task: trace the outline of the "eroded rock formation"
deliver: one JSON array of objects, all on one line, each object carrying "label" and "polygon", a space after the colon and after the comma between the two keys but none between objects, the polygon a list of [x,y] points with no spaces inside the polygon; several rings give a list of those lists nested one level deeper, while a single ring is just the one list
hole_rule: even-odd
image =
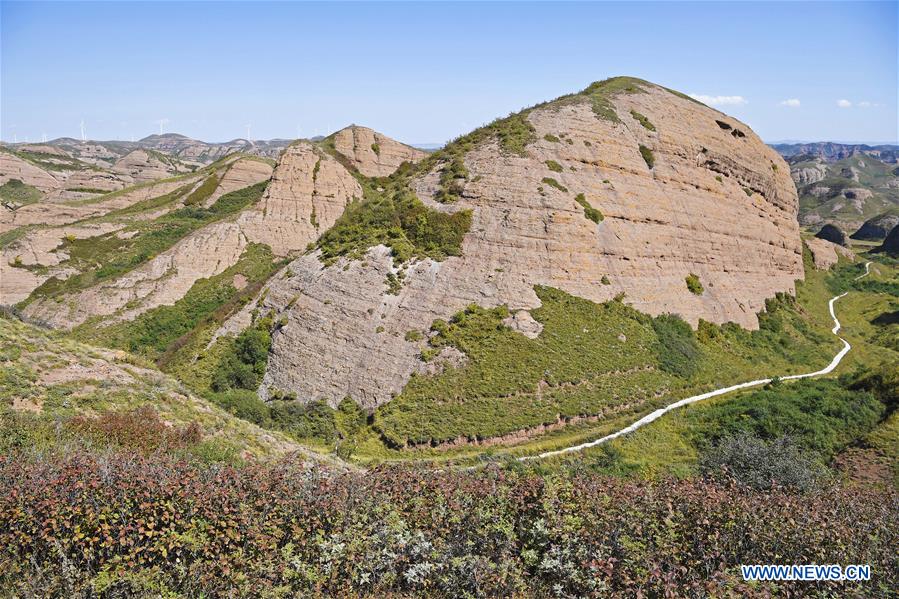
[{"label": "eroded rock formation", "polygon": [[[469,304],[510,306],[524,332],[535,333],[526,312],[540,304],[533,286],[548,285],[600,303],[623,293],[626,302],[647,313],[677,312],[694,324],[701,318],[715,322],[733,321],[754,329],[765,299],[780,291],[794,292],[794,281],[803,276],[795,187],[785,162],[742,122],[652,84],[641,83],[637,93],[622,93],[609,98],[614,118],[597,113],[587,96],[573,96],[535,108],[524,116],[534,131],[523,155],[508,151],[493,137],[464,153],[465,176],[456,203],[442,204],[436,200],[443,162],[414,179],[411,186],[428,206],[443,211],[471,210],[473,221],[462,246],[463,255],[436,262],[428,258],[404,265],[401,289],[391,290],[386,277],[400,268],[383,245],[370,250],[363,261],[341,259],[326,269],[314,253],[296,259],[285,274],[274,278],[261,305],[287,315],[289,323],[275,335],[262,393],[270,387],[296,394],[303,402],[323,398],[336,405],[345,395],[370,408],[390,400],[420,366],[421,341],[407,340],[409,330],[426,331],[436,318],[448,318]],[[688,274],[697,274],[705,291],[697,295],[684,284]],[[248,319],[246,309],[236,320]]]},{"label": "eroded rock formation", "polygon": [[404,162],[417,162],[426,156],[425,152],[398,142],[369,128],[353,125],[334,133],[334,149],[348,159],[359,172],[368,177],[382,177],[390,175]]}]

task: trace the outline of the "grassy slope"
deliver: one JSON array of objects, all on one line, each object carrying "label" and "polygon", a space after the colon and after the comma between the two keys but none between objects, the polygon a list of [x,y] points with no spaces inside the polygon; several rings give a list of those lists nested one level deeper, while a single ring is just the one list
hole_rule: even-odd
[{"label": "grassy slope", "polygon": [[186,392],[179,382],[154,370],[141,366],[141,360],[121,352],[116,353],[85,345],[55,332],[45,330],[5,317],[0,317],[0,414],[5,418],[17,414],[28,414],[36,410],[35,419],[60,422],[78,415],[94,415],[109,411],[117,412],[150,405],[169,423],[183,425],[195,422],[201,426],[204,435],[219,453],[236,455],[242,452],[259,457],[279,455],[298,448],[287,438],[277,433],[270,433],[233,416],[201,399]]},{"label": "grassy slope", "polygon": [[[746,419],[758,423],[763,417],[751,407],[765,401],[770,394],[763,391],[746,391],[696,404],[674,412],[624,438],[609,443],[612,452],[621,455],[616,468],[634,470],[646,475],[669,473],[687,475],[695,472],[698,453],[718,432],[735,420]],[[857,290],[865,288],[863,279],[850,294],[836,303],[836,312],[842,324],[841,334],[853,347],[838,369],[837,374],[847,374],[866,368],[899,364],[899,351],[873,343],[879,327],[871,322],[896,304],[899,295]],[[899,465],[895,449],[899,444],[896,414],[882,414],[884,422],[869,433],[870,443],[890,456]],[[810,390],[812,398],[841,394],[839,385],[818,381],[784,383],[784,386]],[[899,269],[874,264],[871,280],[898,283]],[[847,421],[826,422],[821,418],[822,434],[840,434]],[[859,265],[842,267],[847,275],[839,278],[850,280],[862,272]],[[802,405],[797,397],[804,393],[797,390],[792,397],[788,394],[775,397],[785,402],[793,402],[797,407]],[[863,430],[853,430],[842,440],[844,445],[865,435]],[[589,450],[584,454],[587,461],[602,455],[608,450],[599,448]],[[803,428],[797,419],[796,431]],[[795,408],[788,406],[783,409],[787,412]],[[806,406],[805,413],[814,412]],[[804,412],[798,411],[797,418]]]},{"label": "grassy slope", "polygon": [[[70,256],[64,264],[76,269],[79,273],[64,279],[51,277],[22,302],[21,307],[39,298],[57,297],[77,292],[97,283],[120,276],[147,262],[191,233],[207,225],[227,218],[259,200],[266,188],[265,182],[223,195],[209,209],[187,206],[148,220],[136,220],[122,230],[90,238],[67,240],[61,248]],[[165,195],[149,199],[106,216],[107,220],[132,215],[176,203],[184,197],[197,204],[202,202],[202,193],[207,197],[214,191],[202,185],[191,194],[191,186],[185,186]],[[122,233],[134,233],[132,237],[123,240]]]}]

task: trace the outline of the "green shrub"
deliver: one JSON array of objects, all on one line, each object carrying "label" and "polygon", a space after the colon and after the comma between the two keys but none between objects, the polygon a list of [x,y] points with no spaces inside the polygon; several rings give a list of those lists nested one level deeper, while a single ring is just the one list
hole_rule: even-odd
[{"label": "green shrub", "polygon": [[401,263],[415,257],[442,260],[449,256],[460,256],[462,242],[471,225],[471,213],[468,209],[450,214],[427,208],[411,191],[399,189],[379,193],[372,191],[370,196],[359,202],[352,203],[334,225],[320,237],[316,245],[321,251],[321,260],[326,264],[333,264],[341,255],[354,259],[361,259],[369,248],[379,244],[384,244],[392,249],[395,261]]},{"label": "green shrub", "polygon": [[204,180],[202,184],[195,189],[184,201],[185,206],[192,206],[201,205],[214,193],[218,186],[219,180],[214,172]]},{"label": "green shrub", "polygon": [[654,156],[652,150],[645,146],[641,144],[639,148],[640,153],[648,167],[651,169],[654,167]]},{"label": "green shrub", "polygon": [[688,290],[692,293],[696,295],[700,295],[704,292],[704,288],[698,276],[692,273],[690,273],[685,279],[686,285]]},{"label": "green shrub", "polygon": [[574,199],[583,207],[585,216],[589,219],[596,223],[601,222],[604,218],[602,214],[599,210],[592,207],[587,201],[583,193],[579,193]]},{"label": "green shrub", "polygon": [[695,335],[689,324],[678,315],[672,314],[664,314],[652,319],[652,327],[656,334],[657,341],[654,347],[656,355],[662,370],[686,379],[691,379],[698,369],[698,363],[701,358],[701,351]]},{"label": "green shrub", "polygon": [[639,122],[645,129],[652,131],[656,131],[655,127],[645,116],[634,110],[631,110],[631,114],[633,118]]},{"label": "green shrub", "polygon": [[568,193],[568,189],[562,185],[556,180],[554,178],[546,177],[542,179],[542,182],[564,193]]},{"label": "green shrub", "polygon": [[721,439],[718,444],[706,451],[700,459],[700,467],[706,474],[716,478],[729,478],[758,490],[769,490],[776,487],[783,487],[805,492],[812,490],[825,475],[826,471],[822,464],[807,457],[788,435],[769,441],[748,433],[742,432]]},{"label": "green shrub", "polygon": [[563,168],[559,163],[553,160],[548,160],[544,162],[550,170],[554,172],[562,172]]},{"label": "green shrub", "polygon": [[406,332],[404,339],[410,342],[416,342],[422,340],[424,337],[420,331],[414,329]]},{"label": "green shrub", "polygon": [[212,378],[211,386],[214,391],[221,392],[233,389],[257,390],[264,373],[271,345],[271,336],[270,329],[272,325],[271,316],[260,320],[240,333],[235,339],[230,351],[225,353],[221,358]]},{"label": "green shrub", "polygon": [[560,142],[560,140],[557,136],[550,134],[546,134],[544,137],[545,140],[552,143],[556,143]]},{"label": "green shrub", "polygon": [[378,156],[380,156],[380,147],[378,143],[372,143],[371,146],[372,151]]}]

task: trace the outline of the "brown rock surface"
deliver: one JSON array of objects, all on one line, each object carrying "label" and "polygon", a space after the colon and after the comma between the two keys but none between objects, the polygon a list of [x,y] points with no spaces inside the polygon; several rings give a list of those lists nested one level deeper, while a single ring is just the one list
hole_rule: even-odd
[{"label": "brown rock surface", "polygon": [[60,181],[51,173],[35,165],[3,150],[0,154],[0,186],[12,179],[17,179],[42,191],[47,192],[60,186]]},{"label": "brown rock surface", "polygon": [[276,255],[286,255],[293,251],[303,250],[323,232],[332,226],[350,202],[362,197],[362,188],[352,175],[336,160],[307,142],[298,142],[285,150],[262,200],[250,210],[244,212],[237,222],[250,241],[268,244]]},{"label": "brown rock surface", "polygon": [[[647,83],[644,93],[622,94],[612,99],[621,123],[597,117],[587,99],[555,103],[536,108],[526,115],[536,134],[524,157],[502,151],[498,143],[491,140],[468,152],[464,159],[469,175],[460,201],[447,206],[433,201],[440,165],[412,183],[421,200],[440,210],[473,209],[473,223],[463,242],[463,256],[439,262],[426,259],[408,265],[399,295],[388,294],[385,276],[396,268],[386,248],[372,248],[364,261],[340,261],[325,269],[314,254],[293,261],[288,278],[274,277],[263,306],[288,313],[289,324],[276,334],[263,387],[296,392],[302,401],[325,398],[334,405],[348,395],[366,407],[379,406],[401,390],[418,364],[419,344],[403,339],[409,329],[427,330],[434,319],[449,317],[471,303],[489,306],[508,304],[513,313],[540,305],[532,286],[545,284],[600,303],[624,292],[626,302],[647,313],[677,312],[694,325],[700,318],[719,323],[731,320],[751,329],[758,326],[756,313],[764,309],[764,300],[779,291],[794,292],[794,281],[803,276],[795,187],[783,160],[745,125],[718,112]],[[605,216],[598,224],[587,218],[574,196],[580,194]],[[696,273],[706,290],[698,296],[686,289],[685,276]],[[650,169],[638,148],[642,145],[652,150],[655,166]],[[642,126],[630,111],[643,114],[655,130]],[[565,192],[545,182],[552,177]]]},{"label": "brown rock surface", "polygon": [[203,206],[210,206],[223,195],[261,182],[271,178],[273,171],[273,167],[262,160],[247,158],[241,158],[234,161],[221,178],[215,191],[205,202]]},{"label": "brown rock surface", "polygon": [[334,133],[334,149],[348,159],[356,168],[362,174],[369,177],[383,177],[392,174],[402,162],[416,162],[426,157],[427,153],[396,141],[369,128],[352,125]]},{"label": "brown rock surface", "polygon": [[139,149],[131,152],[116,162],[112,169],[115,172],[130,178],[132,184],[136,184],[174,176],[185,172],[189,170],[175,160],[156,152]]},{"label": "brown rock surface", "polygon": [[25,311],[28,316],[46,322],[54,327],[71,328],[94,316],[116,317],[110,320],[128,320],[158,305],[170,305],[181,299],[197,280],[214,276],[236,263],[247,244],[247,240],[235,223],[214,223],[195,232],[147,263],[116,279],[93,286],[60,302],[53,299],[40,299],[29,304]]},{"label": "brown rock surface", "polygon": [[805,242],[811,253],[816,270],[828,270],[837,264],[839,257],[842,256],[852,260],[856,259],[855,254],[850,250],[840,245],[827,240],[815,237],[806,240]]}]

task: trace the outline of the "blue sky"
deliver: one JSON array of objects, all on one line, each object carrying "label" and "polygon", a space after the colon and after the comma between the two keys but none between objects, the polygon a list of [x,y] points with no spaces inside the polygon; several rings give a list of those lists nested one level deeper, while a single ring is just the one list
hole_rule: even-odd
[{"label": "blue sky", "polygon": [[355,121],[410,143],[442,142],[517,109],[585,87],[592,81],[620,74],[634,75],[698,96],[751,125],[765,140],[895,141],[897,134],[897,6],[896,2],[616,3],[198,3],[2,3],[0,9],[0,137],[7,141],[76,136],[83,118],[89,139],[131,139],[164,129],[215,142],[245,136],[248,123],[254,138],[310,136],[329,132]]}]

